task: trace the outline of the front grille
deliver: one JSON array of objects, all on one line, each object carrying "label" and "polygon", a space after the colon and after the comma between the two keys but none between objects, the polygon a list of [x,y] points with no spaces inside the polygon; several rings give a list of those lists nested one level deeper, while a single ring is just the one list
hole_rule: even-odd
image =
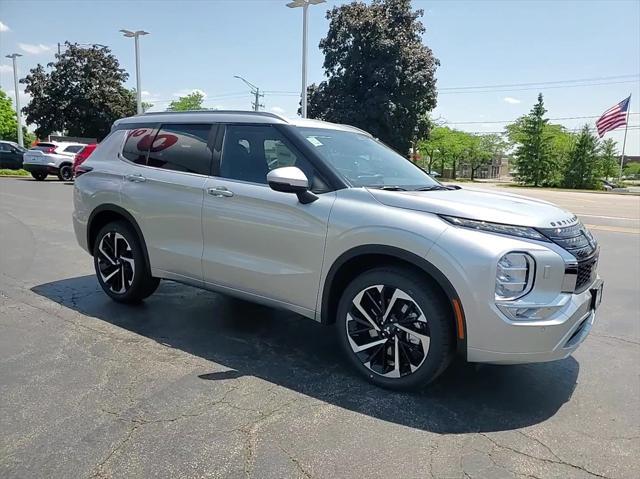
[{"label": "front grille", "polygon": [[599,252],[597,243],[589,231],[579,222],[571,226],[544,229],[540,229],[540,232],[553,242],[557,244],[575,257],[578,262],[578,270],[576,284],[576,292],[581,292],[589,286],[596,277]]},{"label": "front grille", "polygon": [[576,292],[581,292],[588,287],[596,278],[597,272],[598,254],[589,259],[578,263],[578,273],[576,281]]}]

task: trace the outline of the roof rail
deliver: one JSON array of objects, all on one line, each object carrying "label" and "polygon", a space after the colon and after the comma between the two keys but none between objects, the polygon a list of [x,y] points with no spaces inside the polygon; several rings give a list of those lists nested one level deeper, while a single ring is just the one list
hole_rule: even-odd
[{"label": "roof rail", "polygon": [[173,111],[151,112],[147,112],[138,116],[157,116],[164,115],[187,114],[201,113],[208,114],[245,114],[250,115],[270,117],[287,121],[286,118],[274,113],[261,111],[243,110],[189,110],[185,111]]}]

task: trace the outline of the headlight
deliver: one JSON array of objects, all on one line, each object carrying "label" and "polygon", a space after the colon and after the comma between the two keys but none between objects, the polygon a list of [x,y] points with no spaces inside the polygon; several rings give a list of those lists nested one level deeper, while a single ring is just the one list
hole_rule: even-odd
[{"label": "headlight", "polygon": [[515,252],[506,254],[498,261],[495,284],[495,295],[497,300],[513,300],[521,297],[527,294],[532,288],[534,275],[535,263],[532,257],[525,253]]},{"label": "headlight", "polygon": [[441,215],[442,218],[454,225],[488,232],[502,234],[536,240],[549,242],[548,238],[543,235],[533,228],[529,227],[510,225],[456,217],[451,216]]}]

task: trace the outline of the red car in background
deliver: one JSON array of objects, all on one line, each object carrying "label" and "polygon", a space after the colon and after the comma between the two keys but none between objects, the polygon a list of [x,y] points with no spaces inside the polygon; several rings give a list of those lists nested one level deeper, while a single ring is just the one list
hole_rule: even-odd
[{"label": "red car in background", "polygon": [[[78,176],[78,168],[93,152],[96,148],[98,144],[88,144],[76,154],[73,165],[73,170],[74,176]],[[84,173],[80,170],[80,174]]]}]

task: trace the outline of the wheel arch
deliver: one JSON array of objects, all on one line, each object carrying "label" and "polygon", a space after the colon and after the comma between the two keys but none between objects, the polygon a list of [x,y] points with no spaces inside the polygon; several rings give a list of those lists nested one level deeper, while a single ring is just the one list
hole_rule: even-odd
[{"label": "wheel arch", "polygon": [[90,215],[87,224],[87,244],[90,254],[93,254],[93,250],[97,235],[102,227],[112,221],[124,221],[131,225],[140,241],[146,263],[150,266],[149,258],[145,239],[140,226],[132,215],[122,207],[112,204],[103,204],[94,209]]},{"label": "wheel arch", "polygon": [[401,266],[416,270],[427,277],[442,293],[447,300],[452,316],[456,333],[457,352],[466,355],[466,318],[460,298],[450,281],[440,270],[425,259],[415,254],[399,248],[383,245],[365,245],[356,247],[345,252],[334,261],[325,278],[322,292],[320,322],[324,324],[330,324],[334,322],[341,291],[343,291],[351,280],[363,272],[376,267],[387,265]]}]

